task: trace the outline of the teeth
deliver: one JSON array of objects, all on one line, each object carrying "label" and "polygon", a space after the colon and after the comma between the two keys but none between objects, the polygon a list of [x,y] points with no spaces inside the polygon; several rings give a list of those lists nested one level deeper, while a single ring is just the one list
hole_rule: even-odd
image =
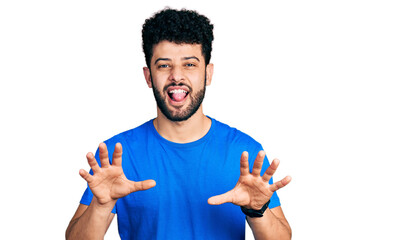
[{"label": "teeth", "polygon": [[187,93],[187,91],[180,89],[176,89],[172,90],[168,93],[174,94],[183,93]]}]

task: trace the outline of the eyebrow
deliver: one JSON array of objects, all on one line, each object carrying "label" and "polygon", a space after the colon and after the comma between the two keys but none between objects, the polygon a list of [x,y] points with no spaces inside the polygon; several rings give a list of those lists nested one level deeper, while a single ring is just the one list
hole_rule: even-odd
[{"label": "eyebrow", "polygon": [[183,60],[187,60],[194,59],[198,61],[199,63],[200,61],[197,57],[193,56],[189,57],[185,57],[181,59]]},{"label": "eyebrow", "polygon": [[160,58],[156,59],[156,60],[154,64],[157,65],[155,64],[159,61],[169,61],[172,59],[168,58]]},{"label": "eyebrow", "polygon": [[[187,60],[194,59],[198,61],[199,62],[200,62],[199,58],[198,58],[194,56],[189,56],[191,57],[183,57],[182,60]],[[169,58],[160,58],[156,59],[156,60],[154,64],[156,65],[158,61],[171,61],[171,59]]]}]

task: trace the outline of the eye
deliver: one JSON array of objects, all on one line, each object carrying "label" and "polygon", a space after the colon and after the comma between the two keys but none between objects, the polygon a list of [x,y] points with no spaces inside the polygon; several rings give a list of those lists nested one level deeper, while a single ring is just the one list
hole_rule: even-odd
[{"label": "eye", "polygon": [[167,68],[170,66],[167,64],[162,64],[157,66],[159,67],[157,68]]},{"label": "eye", "polygon": [[187,62],[186,67],[194,67],[196,65],[192,63],[188,63]]}]

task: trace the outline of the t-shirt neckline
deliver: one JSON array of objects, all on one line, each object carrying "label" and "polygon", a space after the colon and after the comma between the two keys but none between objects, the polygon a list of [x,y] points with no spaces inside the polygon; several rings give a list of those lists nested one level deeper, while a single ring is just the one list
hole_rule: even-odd
[{"label": "t-shirt neckline", "polygon": [[211,125],[209,130],[204,136],[199,139],[198,140],[186,143],[178,143],[170,141],[161,136],[158,132],[154,126],[153,121],[155,119],[151,119],[149,122],[149,127],[155,136],[159,141],[172,146],[174,147],[185,148],[193,147],[201,144],[209,139],[213,132],[215,127],[216,123],[215,119],[212,118],[207,115],[206,115],[211,121]]}]

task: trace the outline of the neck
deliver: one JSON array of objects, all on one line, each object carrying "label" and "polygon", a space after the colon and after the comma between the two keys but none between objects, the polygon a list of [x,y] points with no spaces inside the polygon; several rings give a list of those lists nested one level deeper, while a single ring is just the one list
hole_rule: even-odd
[{"label": "neck", "polygon": [[157,118],[153,122],[154,126],[158,133],[164,138],[170,141],[178,143],[187,143],[195,141],[201,138],[208,133],[211,126],[211,121],[208,117],[203,114],[201,105],[197,112],[187,120],[179,122],[174,122],[168,119],[163,115],[159,109]]}]

